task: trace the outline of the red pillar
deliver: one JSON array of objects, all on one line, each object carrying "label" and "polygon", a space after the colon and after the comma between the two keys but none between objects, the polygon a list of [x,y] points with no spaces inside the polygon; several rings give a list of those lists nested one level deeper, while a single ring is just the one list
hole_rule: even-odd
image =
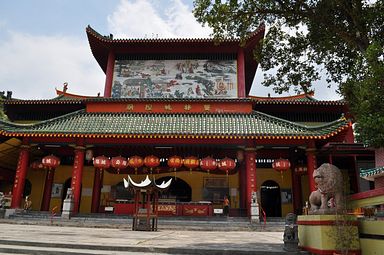
[{"label": "red pillar", "polygon": [[297,166],[296,164],[292,164],[292,168],[291,169],[292,173],[292,177],[293,183],[292,182],[293,195],[293,199],[294,213],[296,213],[301,212],[302,206],[302,198],[301,179],[301,175],[295,171],[295,170]]},{"label": "red pillar", "polygon": [[316,184],[314,180],[313,175],[314,170],[317,166],[316,165],[316,158],[315,153],[316,149],[313,141],[311,141],[306,151],[307,159],[307,170],[309,181],[309,186],[310,192],[314,191],[318,188],[316,188]]},{"label": "red pillar", "polygon": [[244,163],[243,162],[240,164],[239,171],[239,176],[240,186],[239,184],[240,190],[240,199],[239,197],[240,204],[240,208],[246,208],[246,203],[247,195],[246,197],[247,191],[246,193],[247,187],[246,168]]},{"label": "red pillar", "polygon": [[247,182],[246,189],[246,202],[247,214],[250,218],[251,213],[251,209],[252,193],[257,191],[256,172],[256,161],[255,163],[256,155],[256,149],[254,148],[246,148],[245,151],[246,176],[246,184]]},{"label": "red pillar", "polygon": [[29,145],[21,145],[21,150],[19,154],[18,162],[13,188],[12,197],[11,208],[19,208],[21,207],[21,203],[24,190],[25,180],[26,178],[29,161]]},{"label": "red pillar", "polygon": [[237,57],[237,75],[238,97],[240,98],[244,98],[246,97],[245,93],[245,67],[244,50],[245,49],[241,48],[238,50]]},{"label": "red pillar", "polygon": [[74,204],[73,213],[79,213],[81,189],[82,180],[82,176],[84,165],[84,160],[85,148],[80,146],[79,146],[75,148],[75,155],[73,168],[71,188],[72,188]]},{"label": "red pillar", "polygon": [[115,55],[113,51],[110,51],[108,57],[107,68],[106,73],[106,77],[104,93],[104,97],[111,97],[112,86],[113,80],[113,76],[115,60]]},{"label": "red pillar", "polygon": [[52,190],[52,186],[54,178],[55,170],[56,169],[48,169],[46,176],[44,189],[42,205],[41,206],[41,211],[49,211],[50,207],[51,194]]},{"label": "red pillar", "polygon": [[100,200],[101,194],[101,190],[103,179],[103,173],[104,173],[103,169],[95,168],[94,176],[94,180],[92,196],[91,212],[94,213],[95,213],[99,212]]}]

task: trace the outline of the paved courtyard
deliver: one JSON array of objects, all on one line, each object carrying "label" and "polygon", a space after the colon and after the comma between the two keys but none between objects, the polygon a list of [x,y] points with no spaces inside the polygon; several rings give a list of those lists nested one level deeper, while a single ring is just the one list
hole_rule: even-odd
[{"label": "paved courtyard", "polygon": [[173,230],[161,230],[154,232],[132,231],[128,229],[104,228],[92,228],[65,226],[55,226],[12,224],[2,222],[0,225],[0,252],[6,253],[33,254],[132,254],[136,253],[143,254],[251,254],[283,254],[283,232],[277,232],[229,231],[195,231]]}]

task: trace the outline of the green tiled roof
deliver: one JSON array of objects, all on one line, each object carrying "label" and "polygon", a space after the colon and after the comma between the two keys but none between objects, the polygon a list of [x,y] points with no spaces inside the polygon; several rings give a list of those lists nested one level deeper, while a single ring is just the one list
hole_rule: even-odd
[{"label": "green tiled roof", "polygon": [[360,177],[361,177],[368,180],[373,181],[375,177],[379,177],[384,175],[384,166],[380,167],[379,167],[368,169],[360,169]]},{"label": "green tiled roof", "polygon": [[87,113],[83,109],[75,112],[45,121],[33,124],[23,125],[0,121],[0,133],[10,136],[23,136],[21,135],[33,136],[37,134],[93,135],[97,134],[102,135],[183,135],[223,136],[246,137],[302,137],[323,138],[337,133],[350,125],[344,118],[320,126],[310,127],[281,119],[258,112],[253,112],[249,114],[231,114],[227,113],[219,114],[169,114],[147,113]]}]

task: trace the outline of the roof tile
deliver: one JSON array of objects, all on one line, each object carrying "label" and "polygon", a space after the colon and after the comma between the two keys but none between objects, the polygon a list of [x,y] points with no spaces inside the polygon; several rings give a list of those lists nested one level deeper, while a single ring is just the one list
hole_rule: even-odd
[{"label": "roof tile", "polygon": [[4,121],[0,121],[0,133],[19,134],[83,134],[87,135],[96,134],[125,134],[140,135],[145,134],[167,135],[214,135],[237,136],[271,136],[275,137],[280,136],[306,136],[321,137],[339,131],[350,124],[344,118],[319,126],[307,126],[284,120],[259,112],[253,112],[249,114],[180,114],[130,113],[87,113],[83,109],[75,112],[52,119],[33,124],[16,124]]}]

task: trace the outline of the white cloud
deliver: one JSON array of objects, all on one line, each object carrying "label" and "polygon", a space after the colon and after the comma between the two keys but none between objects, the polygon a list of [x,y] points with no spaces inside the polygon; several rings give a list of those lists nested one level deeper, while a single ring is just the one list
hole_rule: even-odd
[{"label": "white cloud", "polygon": [[[75,37],[31,35],[26,33],[11,31],[7,30],[7,22],[0,20],[0,25],[2,36],[0,43],[0,57],[2,65],[0,69],[0,91],[13,91],[14,98],[33,99],[52,98],[56,96],[54,88],[62,89],[63,82],[69,82],[69,93],[85,95],[95,95],[99,92],[103,95],[105,76],[92,54],[85,36],[79,38]],[[139,38],[150,37],[173,38],[177,37],[190,38],[199,38],[208,36],[212,30],[202,27],[195,19],[189,7],[180,0],[165,1],[155,0],[121,0],[112,14],[108,16],[107,20],[109,31],[114,34],[115,38]],[[326,89],[326,82],[321,82],[315,93],[316,98],[327,100],[340,99],[333,89]],[[268,92],[275,96],[271,88],[266,88],[260,85],[262,76],[258,70],[251,93],[253,95],[267,96]]]},{"label": "white cloud", "polygon": [[55,91],[55,87],[62,90],[62,85],[65,81],[69,83],[69,93],[92,95],[96,95],[98,91],[103,95],[103,90],[105,77],[101,69],[97,64],[93,57],[87,41],[82,39],[58,36],[37,36],[20,33],[12,32],[8,34],[7,39],[0,43],[0,58],[2,62],[2,68],[0,68],[0,82],[1,86],[0,91],[8,90],[13,92],[13,97],[17,98],[30,99],[52,98],[56,96]]},{"label": "white cloud", "polygon": [[146,0],[137,0],[133,1],[129,0],[121,0],[115,11],[108,17],[108,21],[109,31],[114,34],[115,38],[152,38],[156,37],[163,38],[169,38],[182,37],[186,38],[199,37],[207,37],[211,32],[210,28],[203,27],[196,21],[191,11],[188,7],[179,0],[165,1],[161,1],[162,4],[167,3],[167,5],[161,7],[165,11],[165,15],[161,15],[155,7],[157,2]]}]

